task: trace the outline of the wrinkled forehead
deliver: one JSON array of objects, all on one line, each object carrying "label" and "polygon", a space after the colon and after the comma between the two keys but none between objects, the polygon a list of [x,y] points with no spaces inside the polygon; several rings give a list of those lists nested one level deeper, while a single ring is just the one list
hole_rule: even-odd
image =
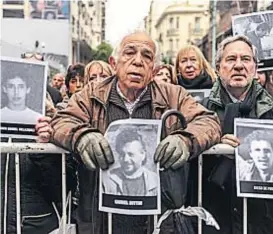
[{"label": "wrinkled forehead", "polygon": [[152,50],[153,53],[155,53],[156,47],[155,49],[155,45],[153,41],[147,34],[143,33],[135,33],[137,34],[132,34],[128,36],[127,36],[122,40],[121,45],[122,50],[128,46],[144,47],[144,48]]},{"label": "wrinkled forehead", "polygon": [[59,81],[63,81],[65,79],[61,76],[56,76],[52,79]]},{"label": "wrinkled forehead", "polygon": [[241,55],[248,55],[253,57],[253,51],[251,47],[246,42],[242,41],[235,41],[226,45],[223,50],[223,54],[226,55],[232,54]]}]

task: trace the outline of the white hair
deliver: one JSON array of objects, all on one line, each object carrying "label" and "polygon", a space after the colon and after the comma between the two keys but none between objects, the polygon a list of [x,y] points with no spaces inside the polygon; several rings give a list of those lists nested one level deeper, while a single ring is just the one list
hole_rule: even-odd
[{"label": "white hair", "polygon": [[[115,60],[116,61],[118,60],[120,55],[121,49],[121,44],[124,38],[133,34],[138,33],[146,33],[148,36],[147,32],[146,32],[142,30],[135,30],[132,32],[130,32],[125,35],[125,36],[120,39],[114,48],[111,54],[111,55]],[[160,57],[161,59],[159,47],[157,42],[151,38],[151,39],[155,45],[155,50],[154,67],[155,67],[161,64]]]},{"label": "white hair", "polygon": [[219,47],[216,54],[216,68],[218,69],[223,56],[224,50],[227,45],[234,42],[239,41],[245,42],[251,49],[252,50],[254,62],[257,64],[259,62],[258,57],[258,53],[257,49],[246,36],[241,35],[237,35],[235,36],[231,36],[224,39],[219,45]]}]

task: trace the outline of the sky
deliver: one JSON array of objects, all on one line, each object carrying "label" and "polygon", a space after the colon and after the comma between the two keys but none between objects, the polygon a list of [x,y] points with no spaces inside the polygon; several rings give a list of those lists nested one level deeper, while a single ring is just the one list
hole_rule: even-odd
[{"label": "sky", "polygon": [[106,7],[106,40],[113,46],[125,35],[137,28],[144,22],[144,17],[148,15],[151,0],[107,0]]}]

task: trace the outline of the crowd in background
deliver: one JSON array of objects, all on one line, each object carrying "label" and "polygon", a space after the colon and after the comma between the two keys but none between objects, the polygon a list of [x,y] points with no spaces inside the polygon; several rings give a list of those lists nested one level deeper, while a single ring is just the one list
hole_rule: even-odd
[{"label": "crowd in background", "polygon": [[[198,47],[192,45],[188,45],[182,48],[177,48],[177,54],[174,65],[158,63],[153,68],[153,80],[157,83],[170,83],[170,85],[181,86],[186,90],[199,89],[212,89],[210,96],[199,102],[209,110],[216,112],[220,120],[222,132],[222,143],[227,143],[235,147],[239,144],[237,139],[233,137],[232,119],[239,116],[257,118],[273,118],[265,110],[260,116],[258,112],[252,112],[256,107],[257,100],[269,100],[273,103],[272,97],[273,93],[273,71],[256,71],[255,51],[249,41],[239,37],[233,41],[227,41],[219,47],[219,61],[215,61],[217,66],[215,70],[206,59]],[[98,88],[98,84],[110,81],[120,69],[114,50],[113,54],[109,59],[109,63],[104,61],[92,61],[87,64],[76,63],[69,66],[65,74],[58,73],[50,78],[50,87],[47,87],[48,94],[47,101],[47,116],[39,120],[39,126],[37,130],[39,142],[48,142],[52,129],[48,126],[51,122],[52,117],[66,109],[73,95],[85,89],[91,90]],[[38,204],[43,213],[50,214],[43,217],[44,219],[34,221],[26,218],[22,225],[25,233],[47,233],[58,227],[58,220],[53,217],[54,211],[49,202],[55,201],[58,206],[60,202],[60,190],[61,182],[55,179],[60,171],[60,164],[59,157],[46,156],[36,157],[29,155],[25,162],[26,169],[36,173],[39,167],[43,173],[39,179],[22,178],[22,187],[26,186],[25,197],[35,200],[35,204],[27,199],[22,201],[22,214],[32,215]],[[204,206],[212,213],[223,228],[219,232],[209,229],[204,232],[208,234],[217,233],[227,234],[236,233],[231,230],[236,222],[228,215],[232,202],[241,203],[236,197],[233,190],[234,186],[227,174],[233,174],[227,168],[233,168],[234,161],[221,157],[211,159],[205,166],[204,176],[209,179],[205,181]],[[240,48],[252,55],[248,55],[253,65],[246,68],[248,74],[248,69],[256,73],[250,76],[247,84],[250,88],[243,101],[236,100],[235,95],[225,88],[228,83],[224,78],[228,64],[223,64],[224,49],[233,44],[236,52]],[[84,198],[86,190],[80,183],[81,179],[88,180],[87,175],[79,174],[83,167],[81,161],[74,151],[67,158],[68,175],[67,179],[68,187],[73,193],[75,208],[83,209],[81,202]],[[255,213],[254,208],[258,206],[264,220],[259,219],[266,227],[270,222],[270,217],[273,213],[272,204],[262,199],[260,203],[250,200],[250,211]],[[192,197],[188,200],[188,205],[196,205],[197,185],[197,161],[193,160],[190,171],[189,189],[192,193]],[[14,210],[10,209],[8,220],[10,233],[14,233],[15,227]],[[259,234],[271,233],[269,231],[259,232],[256,219],[250,217],[252,232],[248,233]],[[246,69],[237,61],[233,68],[238,71]],[[241,110],[241,106],[235,105],[239,101],[247,107]],[[75,217],[76,222],[84,222],[79,217]],[[223,177],[223,168],[228,171]],[[44,194],[34,193],[42,190]],[[239,219],[241,212],[235,219]],[[82,219],[89,220],[89,216]],[[246,101],[252,102],[250,106]],[[31,209],[25,208],[30,205]],[[264,217],[263,212],[267,212]],[[95,231],[91,233],[100,233]]]}]

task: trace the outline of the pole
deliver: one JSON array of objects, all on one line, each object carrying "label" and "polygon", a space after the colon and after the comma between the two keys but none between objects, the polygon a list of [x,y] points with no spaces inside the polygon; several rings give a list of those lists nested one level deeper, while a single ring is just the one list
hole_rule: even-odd
[{"label": "pole", "polygon": [[77,26],[77,62],[80,62],[80,11],[81,1],[78,1],[78,8],[77,17],[78,15],[77,19],[78,17]]},{"label": "pole", "polygon": [[247,198],[244,197],[243,200],[243,233],[246,234],[248,233],[247,220]]},{"label": "pole", "polygon": [[213,68],[216,68],[215,62],[216,56],[216,25],[217,27],[216,22],[216,15],[217,7],[216,9],[217,4],[217,0],[213,0],[212,18],[212,64]]},{"label": "pole", "polygon": [[[203,188],[202,186],[203,166],[203,156],[201,153],[198,158],[198,206],[201,207],[202,207]],[[202,234],[203,233],[202,226],[202,221],[199,217],[198,220],[198,234]]]}]

